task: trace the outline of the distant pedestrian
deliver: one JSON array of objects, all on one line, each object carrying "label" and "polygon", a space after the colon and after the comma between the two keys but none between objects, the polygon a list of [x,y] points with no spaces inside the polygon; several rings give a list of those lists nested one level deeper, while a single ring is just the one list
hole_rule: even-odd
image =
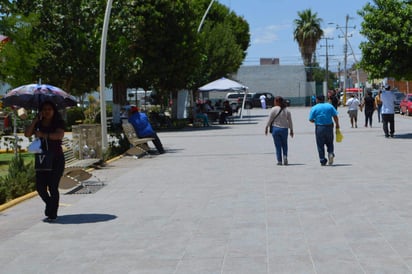
[{"label": "distant pedestrian", "polygon": [[262,109],[266,109],[266,97],[263,93],[259,98],[260,100]]},{"label": "distant pedestrian", "polygon": [[[336,109],[330,104],[325,102],[325,95],[317,95],[317,104],[311,108],[309,116],[309,121],[316,125],[315,132],[317,148],[321,165],[325,166],[328,161],[330,166],[333,164],[335,155],[334,152],[334,136],[333,132],[334,122],[336,130],[340,128],[339,124],[338,113]],[[328,159],[325,158],[325,145],[328,153]]]},{"label": "distant pedestrian", "polygon": [[339,101],[339,99],[335,90],[332,90],[328,92],[328,99],[329,103],[330,103],[334,106],[336,110],[338,109]]},{"label": "distant pedestrian", "polygon": [[381,113],[382,106],[382,102],[381,98],[382,90],[379,90],[378,94],[375,97],[375,104],[377,108],[378,121],[380,124],[382,116]]},{"label": "distant pedestrian", "polygon": [[[386,138],[390,137],[394,137],[395,128],[395,124],[394,115],[395,114],[394,107],[395,102],[396,98],[394,92],[391,91],[391,89],[390,85],[385,85],[384,90],[383,90],[381,95],[382,105],[382,111],[381,109],[382,116],[383,130]],[[388,129],[388,125],[389,123],[389,127]]]},{"label": "distant pedestrian", "polygon": [[362,105],[363,110],[364,108],[365,120],[365,127],[367,127],[369,122],[369,126],[372,127],[372,121],[373,113],[376,108],[375,101],[372,97],[372,92],[370,91],[369,90],[363,100]]},{"label": "distant pedestrian", "polygon": [[288,165],[288,132],[290,129],[290,135],[293,139],[294,134],[293,130],[293,126],[291,114],[287,107],[286,102],[283,97],[277,96],[274,100],[274,106],[271,110],[268,119],[265,129],[265,135],[268,135],[268,130],[270,127],[276,151],[277,165],[282,165],[282,155],[283,157],[283,165]]},{"label": "distant pedestrian", "polygon": [[352,94],[350,99],[347,101],[346,106],[348,106],[348,114],[350,118],[351,125],[352,129],[353,127],[357,128],[357,124],[358,108],[360,108],[361,103],[360,102],[355,96],[356,95]]},{"label": "distant pedestrian", "polygon": [[316,97],[317,96],[313,95],[311,97],[311,106],[314,106],[316,103]]}]

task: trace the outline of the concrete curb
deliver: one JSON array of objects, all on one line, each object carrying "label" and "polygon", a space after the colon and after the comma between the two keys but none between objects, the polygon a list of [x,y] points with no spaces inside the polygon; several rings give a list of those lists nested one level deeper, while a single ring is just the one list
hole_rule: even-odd
[{"label": "concrete curb", "polygon": [[1,212],[24,201],[33,197],[37,196],[37,191],[34,191],[25,195],[14,199],[10,201],[5,203],[5,204],[0,205],[0,212]]},{"label": "concrete curb", "polygon": [[[1,212],[22,202],[34,197],[38,195],[37,192],[38,191],[34,191],[30,193],[29,193],[5,203],[5,204],[0,205],[0,212]],[[106,161],[106,163],[110,163],[120,159],[124,157],[124,155],[120,155],[120,156],[115,157]],[[89,171],[93,171],[94,169],[92,168],[90,169],[87,170]]]}]

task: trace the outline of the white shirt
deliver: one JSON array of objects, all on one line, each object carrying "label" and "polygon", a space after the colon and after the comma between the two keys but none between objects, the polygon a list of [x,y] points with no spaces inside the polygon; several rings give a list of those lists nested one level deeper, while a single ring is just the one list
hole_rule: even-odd
[{"label": "white shirt", "polygon": [[360,104],[360,102],[357,98],[353,97],[352,97],[347,101],[346,106],[348,106],[348,110],[357,110]]},{"label": "white shirt", "polygon": [[262,94],[259,98],[261,102],[264,102],[266,98],[265,95]]},{"label": "white shirt", "polygon": [[381,96],[382,105],[381,114],[393,114],[395,113],[394,108],[394,103],[396,99],[394,92],[386,90],[383,90]]}]

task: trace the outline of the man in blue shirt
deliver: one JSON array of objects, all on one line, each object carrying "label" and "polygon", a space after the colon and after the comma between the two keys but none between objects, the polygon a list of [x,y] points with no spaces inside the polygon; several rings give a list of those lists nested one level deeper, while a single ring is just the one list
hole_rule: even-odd
[{"label": "man in blue shirt", "polygon": [[[315,123],[316,127],[315,132],[317,147],[318,152],[321,165],[324,167],[329,160],[329,165],[332,165],[335,157],[334,150],[334,142],[333,126],[335,121],[336,129],[340,128],[339,124],[338,113],[336,109],[330,104],[325,102],[325,95],[318,95],[316,98],[316,105],[312,107],[310,112],[309,119],[310,122]],[[328,159],[325,158],[325,146],[327,147]]]},{"label": "man in blue shirt", "polygon": [[153,143],[160,154],[161,154],[165,153],[164,149],[160,140],[156,133],[153,129],[150,123],[146,114],[138,111],[140,110],[136,107],[131,107],[129,111],[129,116],[128,120],[133,126],[138,137],[141,138],[145,138],[149,137],[154,138]]}]

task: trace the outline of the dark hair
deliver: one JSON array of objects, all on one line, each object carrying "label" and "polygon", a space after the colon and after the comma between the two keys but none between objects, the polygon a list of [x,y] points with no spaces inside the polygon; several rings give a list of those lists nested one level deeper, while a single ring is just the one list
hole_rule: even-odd
[{"label": "dark hair", "polygon": [[281,108],[281,109],[285,109],[283,108],[287,107],[287,104],[283,97],[279,96],[276,96],[275,99],[275,101],[278,101]]},{"label": "dark hair", "polygon": [[325,100],[325,96],[323,95],[318,95],[316,96],[317,100],[319,100],[320,102],[324,102]]},{"label": "dark hair", "polygon": [[59,121],[63,121],[63,119],[56,105],[56,104],[51,101],[46,100],[41,103],[38,110],[40,111],[38,112],[42,111],[43,107],[46,105],[48,105],[52,107],[53,108],[53,112],[52,123],[55,123]]}]

